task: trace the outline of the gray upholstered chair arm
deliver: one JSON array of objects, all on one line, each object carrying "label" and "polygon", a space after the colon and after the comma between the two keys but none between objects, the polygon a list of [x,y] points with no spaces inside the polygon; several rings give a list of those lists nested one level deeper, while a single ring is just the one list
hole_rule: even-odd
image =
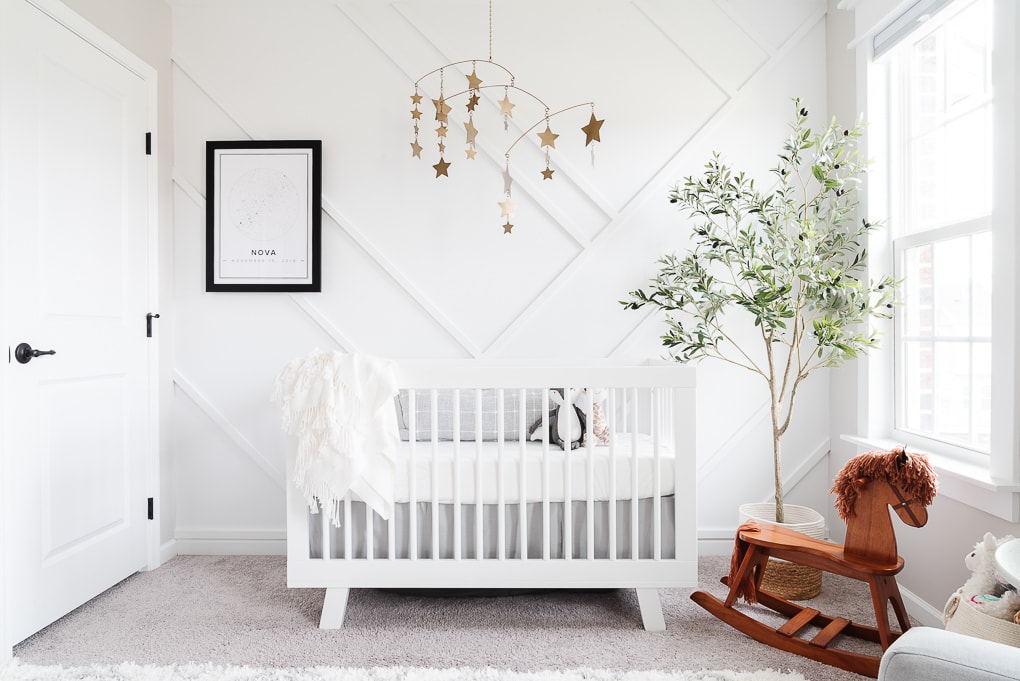
[{"label": "gray upholstered chair arm", "polygon": [[902,681],[913,680],[936,681],[999,681],[1020,679],[1020,649],[991,641],[931,627],[913,627],[903,634],[887,649],[882,658],[878,677],[879,681]]}]

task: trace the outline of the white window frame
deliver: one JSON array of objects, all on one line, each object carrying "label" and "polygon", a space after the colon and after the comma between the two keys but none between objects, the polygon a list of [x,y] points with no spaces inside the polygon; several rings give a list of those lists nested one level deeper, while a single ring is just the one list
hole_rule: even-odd
[{"label": "white window frame", "polygon": [[[977,456],[963,448],[894,431],[895,352],[892,323],[877,324],[886,342],[861,362],[859,433],[844,438],[867,447],[905,444],[928,454],[940,474],[940,493],[1012,522],[1020,522],[1020,417],[1017,413],[1020,389],[1020,351],[1017,347],[1020,295],[1014,269],[1020,261],[1020,246],[1018,216],[1020,139],[1014,112],[1020,113],[1017,102],[1020,55],[1015,43],[1020,33],[1020,13],[1014,0],[994,0],[995,47],[992,66],[994,146],[991,229],[993,234],[992,411],[991,449],[988,457]],[[911,9],[911,1],[892,6],[885,0],[843,0],[838,7],[855,11],[858,101],[869,123],[866,154],[873,161],[867,188],[868,217],[889,216],[890,177],[879,157],[888,157],[888,137],[884,118],[889,109],[889,89],[894,80],[887,65],[873,60],[873,37]],[[892,270],[895,258],[890,230],[879,230],[870,245],[873,276]]]}]

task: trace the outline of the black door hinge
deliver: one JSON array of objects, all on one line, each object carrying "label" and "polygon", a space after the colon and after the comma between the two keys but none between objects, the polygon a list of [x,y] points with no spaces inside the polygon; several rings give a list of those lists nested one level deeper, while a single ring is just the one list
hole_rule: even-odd
[{"label": "black door hinge", "polygon": [[146,132],[145,137],[145,155],[151,155],[151,132]]},{"label": "black door hinge", "polygon": [[152,320],[160,318],[160,315],[157,313],[146,313],[146,336],[150,338],[152,337]]},{"label": "black door hinge", "polygon": [[154,520],[154,498],[150,496],[147,500],[147,520]]}]

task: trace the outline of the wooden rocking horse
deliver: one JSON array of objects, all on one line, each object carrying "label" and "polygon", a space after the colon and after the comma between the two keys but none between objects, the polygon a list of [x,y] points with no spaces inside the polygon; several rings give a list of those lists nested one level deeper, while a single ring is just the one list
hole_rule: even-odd
[{"label": "wooden rocking horse", "polygon": [[[738,528],[730,575],[722,580],[730,587],[725,602],[704,591],[696,591],[690,598],[721,620],[762,643],[856,673],[877,678],[880,657],[830,646],[840,634],[879,643],[883,652],[910,624],[895,578],[905,564],[897,552],[894,529],[886,506],[890,506],[905,524],[919,528],[927,523],[927,509],[937,493],[935,475],[926,457],[897,448],[887,452],[873,451],[852,458],[837,476],[831,491],[837,495],[836,509],[848,526],[844,545],[816,539],[782,526],[745,523]],[[759,589],[767,562],[770,557],[867,582],[870,587],[877,627],[854,623],[847,619],[822,614],[818,610],[791,602]],[[781,627],[772,628],[735,609],[738,598],[767,607],[789,618]],[[798,632],[811,625],[821,628],[811,639],[799,637]],[[900,631],[891,630],[887,612],[891,603]]]}]

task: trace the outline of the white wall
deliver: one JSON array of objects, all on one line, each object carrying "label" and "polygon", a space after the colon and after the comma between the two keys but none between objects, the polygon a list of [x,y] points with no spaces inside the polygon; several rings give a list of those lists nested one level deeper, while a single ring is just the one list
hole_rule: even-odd
[{"label": "white wall", "polygon": [[[268,401],[273,377],[289,359],[321,346],[393,357],[659,357],[660,324],[643,312],[625,312],[618,302],[652,275],[657,256],[684,247],[687,227],[665,196],[683,175],[696,174],[714,149],[763,179],[786,133],[796,96],[825,119],[825,3],[818,0],[687,2],[664,0],[495,3],[493,59],[513,71],[517,85],[541,97],[553,110],[594,99],[597,117],[605,121],[593,168],[579,128],[589,120],[587,107],[555,117],[554,181],[543,181],[535,133],[512,151],[514,233],[503,235],[497,202],[502,200],[504,151],[521,128],[504,133],[495,103],[503,90],[488,90],[475,119],[480,152],[474,162],[464,160],[462,126],[452,125],[448,142],[449,177],[437,178],[431,106],[423,107],[422,160],[411,158],[411,96],[415,79],[454,60],[479,58],[478,76],[498,83],[499,72],[488,64],[488,14],[485,2],[252,2],[176,0],[173,7],[176,361],[173,421],[179,551],[276,551],[284,530],[283,455],[276,408]],[[317,295],[204,293],[204,141],[246,139],[323,139],[323,292]],[[699,478],[703,535],[731,542],[737,502],[768,500],[772,483],[764,386],[718,365],[704,365],[700,374]],[[820,374],[802,393],[799,420],[788,438],[787,470],[808,480],[790,498],[821,507],[827,506],[827,378]],[[541,119],[543,111],[515,95],[514,124],[527,127]],[[460,91],[467,80],[450,72],[446,87]],[[439,91],[434,79],[422,85],[425,103]],[[735,461],[746,474],[732,476]]]}]

